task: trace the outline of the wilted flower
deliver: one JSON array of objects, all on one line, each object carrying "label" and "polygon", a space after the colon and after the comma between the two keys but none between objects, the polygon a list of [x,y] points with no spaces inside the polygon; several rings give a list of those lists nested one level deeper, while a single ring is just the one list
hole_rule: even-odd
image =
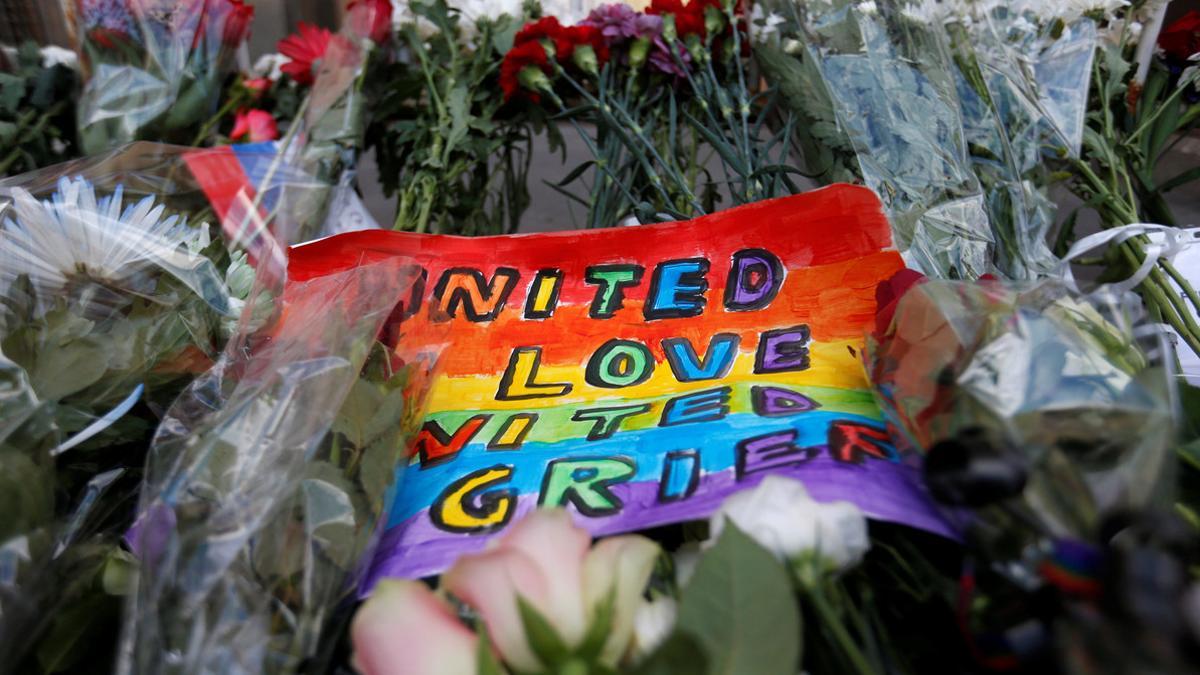
[{"label": "wilted flower", "polygon": [[795,563],[816,562],[820,572],[846,570],[856,565],[869,548],[866,519],[856,505],[845,501],[823,503],[813,500],[802,483],[793,479],[774,475],[765,477],[758,486],[737,493],[727,498],[710,520],[711,540],[716,541],[728,520],[781,560]]},{"label": "wilted flower", "polygon": [[477,660],[478,638],[452,612],[448,606],[423,584],[417,581],[386,579],[377,584],[368,600],[357,612],[350,630],[354,649],[354,668],[365,675],[474,675],[478,667]]},{"label": "wilted flower", "polygon": [[543,616],[568,648],[579,648],[599,607],[612,600],[611,624],[598,660],[614,667],[629,650],[634,632],[634,618],[659,551],[658,545],[641,536],[623,536],[604,539],[589,550],[590,535],[572,524],[568,513],[560,510],[537,510],[514,525],[483,553],[463,556],[442,578],[446,589],[479,612],[498,652],[509,665],[522,671],[540,671],[546,666],[531,647],[518,606],[518,598]]},{"label": "wilted flower", "polygon": [[278,139],[279,135],[276,123],[271,113],[261,109],[241,110],[235,116],[234,125],[229,137],[236,141],[246,141],[254,143]]},{"label": "wilted flower", "polygon": [[314,82],[316,64],[324,55],[332,37],[331,31],[300,21],[296,33],[280,40],[277,46],[279,52],[290,59],[280,67],[281,71],[289,75],[298,83],[304,85],[310,85]]}]

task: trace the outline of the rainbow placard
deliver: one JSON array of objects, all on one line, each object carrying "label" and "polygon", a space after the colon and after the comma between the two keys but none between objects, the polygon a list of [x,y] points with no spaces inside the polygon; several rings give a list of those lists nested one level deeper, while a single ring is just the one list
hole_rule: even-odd
[{"label": "rainbow placard", "polygon": [[522,514],[540,506],[566,506],[593,534],[602,535],[706,517],[730,494],[775,473],[796,477],[820,500],[850,499],[871,516],[948,534],[922,487],[919,470],[892,447],[864,376],[858,353],[875,313],[875,286],[903,266],[876,196],[864,187],[834,186],[799,196],[753,204],[688,222],[595,231],[471,238],[372,231],[345,234],[293,249],[290,276],[299,280],[396,255],[418,264],[422,280],[393,313],[408,346],[437,335],[440,356],[423,426],[401,473],[390,519],[371,576],[421,577],[441,572],[464,552],[477,550]]}]

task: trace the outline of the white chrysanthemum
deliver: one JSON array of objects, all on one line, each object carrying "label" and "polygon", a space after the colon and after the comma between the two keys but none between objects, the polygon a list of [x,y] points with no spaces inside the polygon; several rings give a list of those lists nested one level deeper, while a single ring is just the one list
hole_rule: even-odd
[{"label": "white chrysanthemum", "polygon": [[190,228],[179,215],[165,215],[165,207],[148,196],[129,206],[123,205],[123,190],[119,186],[111,196],[97,199],[93,185],[81,178],[60,178],[55,195],[41,202],[22,188],[12,189],[7,196],[12,200],[0,230],[0,294],[8,295],[13,284],[24,275],[31,283],[36,308],[43,311],[59,297],[89,294],[84,300],[103,304],[130,295],[148,295],[154,292],[153,269],[160,269],[177,277],[199,295],[220,308],[227,308],[227,296],[211,262],[198,252],[207,242],[207,228]]}]

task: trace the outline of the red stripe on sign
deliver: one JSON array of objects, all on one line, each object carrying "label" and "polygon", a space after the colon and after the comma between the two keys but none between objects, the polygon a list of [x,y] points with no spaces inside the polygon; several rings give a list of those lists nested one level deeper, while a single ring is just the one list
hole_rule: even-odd
[{"label": "red stripe on sign", "polygon": [[218,218],[223,222],[234,202],[239,199],[254,200],[255,190],[238,159],[230,146],[223,146],[184,154],[184,161],[209,200]]}]

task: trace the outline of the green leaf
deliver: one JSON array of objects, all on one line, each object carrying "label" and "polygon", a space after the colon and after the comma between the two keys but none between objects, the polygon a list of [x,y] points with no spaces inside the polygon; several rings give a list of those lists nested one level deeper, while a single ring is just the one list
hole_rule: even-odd
[{"label": "green leaf", "polygon": [[594,661],[601,653],[611,630],[615,606],[615,588],[613,588],[595,608],[588,630],[580,646],[576,651],[579,656],[589,662]]},{"label": "green leaf", "polygon": [[492,647],[490,637],[485,626],[481,624],[479,635],[479,642],[477,650],[477,654],[478,666],[477,675],[504,675],[505,671],[496,657]]},{"label": "green leaf", "polygon": [[801,622],[788,573],[775,557],[730,523],[725,528],[716,544],[701,560],[691,580],[681,594],[677,627],[679,631],[689,634],[704,646],[709,663],[709,673],[727,675],[795,675],[800,662]]},{"label": "green leaf", "polygon": [[632,670],[631,675],[677,675],[685,673],[691,675],[699,675],[710,672],[703,648],[695,639],[686,633],[677,632],[669,636],[659,648]]},{"label": "green leaf", "polygon": [[0,110],[16,112],[25,93],[26,84],[23,78],[7,73],[0,73]]},{"label": "green leaf", "polygon": [[1200,179],[1200,167],[1195,167],[1181,173],[1162,183],[1159,187],[1159,191],[1164,193],[1196,180]]},{"label": "green leaf", "polygon": [[529,645],[534,653],[543,663],[553,666],[563,663],[570,657],[570,650],[554,628],[542,614],[522,597],[518,595],[517,600],[519,613]]}]

